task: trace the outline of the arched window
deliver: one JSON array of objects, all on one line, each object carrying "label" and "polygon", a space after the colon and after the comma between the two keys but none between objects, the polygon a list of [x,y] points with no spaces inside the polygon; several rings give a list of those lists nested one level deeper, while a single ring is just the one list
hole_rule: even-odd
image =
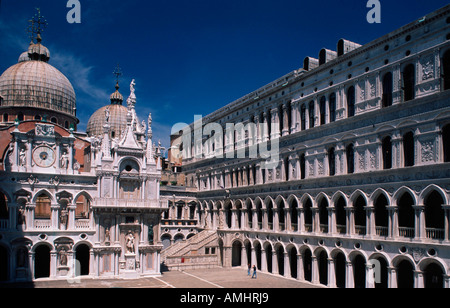
[{"label": "arched window", "polygon": [[304,207],[304,217],[305,229],[307,232],[311,232],[313,231],[312,226],[313,222],[312,213],[312,203],[310,199],[308,198],[303,207]]},{"label": "arched window", "polygon": [[268,226],[269,230],[274,230],[273,227],[273,221],[274,215],[273,204],[271,200],[269,200],[269,202],[267,206],[267,210]]},{"label": "arched window", "polygon": [[320,125],[322,125],[326,124],[326,98],[327,97],[323,96],[322,97],[320,100]]},{"label": "arched window", "polygon": [[285,214],[285,206],[284,201],[281,201],[277,206],[278,217],[279,229],[280,231],[284,231],[286,226],[285,223],[286,223]]},{"label": "arched window", "polygon": [[393,73],[389,72],[384,75],[383,80],[383,86],[382,84],[383,89],[382,102],[382,106],[383,108],[391,106],[393,102],[392,91],[393,93],[393,81],[392,74]]},{"label": "arched window", "polygon": [[347,167],[347,173],[349,174],[353,174],[355,169],[354,166],[354,146],[355,145],[351,144],[346,148]]},{"label": "arched window", "polygon": [[413,64],[406,65],[403,71],[403,84],[404,102],[409,101],[414,99],[415,97],[415,68]]},{"label": "arched window", "polygon": [[37,115],[33,118],[37,121],[41,121],[41,119],[42,119],[40,115]]},{"label": "arched window", "polygon": [[302,131],[306,130],[306,107],[304,103],[301,107],[301,129]]},{"label": "arched window", "polygon": [[405,167],[410,167],[415,165],[415,151],[414,140],[414,136],[412,132],[407,132],[403,137],[404,157]]},{"label": "arched window", "polygon": [[346,204],[345,199],[341,196],[338,200],[335,206],[336,208],[336,217],[335,215],[336,222],[337,232],[341,234],[345,234],[346,232],[346,209],[345,211]]},{"label": "arched window", "polygon": [[356,234],[363,235],[367,234],[366,233],[366,215],[365,208],[367,204],[366,203],[365,199],[360,195],[356,200],[354,206],[354,214],[355,230]]},{"label": "arched window", "polygon": [[446,51],[442,59],[443,75],[443,84],[444,82],[443,89],[445,90],[449,90],[450,88],[450,50],[449,50],[447,51]]},{"label": "arched window", "polygon": [[36,219],[50,219],[51,217],[51,200],[46,194],[42,194],[37,197],[36,201],[35,216]]},{"label": "arched window", "polygon": [[414,238],[415,234],[414,235],[415,229],[415,212],[413,207],[414,203],[413,199],[409,193],[404,193],[398,202],[398,217],[399,235],[403,237]]},{"label": "arched window", "polygon": [[25,121],[24,120],[24,114],[20,112],[17,117],[17,119],[21,122]]},{"label": "arched window", "polygon": [[356,97],[355,90],[354,86],[351,86],[347,91],[347,113],[349,118],[354,116],[355,114],[355,101]]},{"label": "arched window", "polygon": [[314,101],[311,101],[309,104],[309,128],[314,128],[315,126],[315,105]]},{"label": "arched window", "polygon": [[328,151],[328,156],[329,170],[329,174],[330,176],[334,176],[336,172],[335,165],[336,167],[335,160],[335,150],[334,148],[330,148]]},{"label": "arched window", "polygon": [[298,231],[298,215],[299,211],[298,206],[298,202],[294,199],[291,204],[290,206],[291,222],[291,230],[296,231]]},{"label": "arched window", "polygon": [[57,124],[58,122],[56,117],[52,117],[51,119],[51,123]]},{"label": "arched window", "polygon": [[76,206],[75,215],[76,219],[88,219],[89,217],[90,206],[90,202],[88,198],[86,196],[82,195],[81,195],[77,198],[76,202]]},{"label": "arched window", "polygon": [[450,162],[450,124],[449,124],[445,126],[444,127],[442,131],[443,150],[444,154],[444,162]]},{"label": "arched window", "polygon": [[375,209],[375,218],[376,232],[378,236],[387,236],[388,234],[388,219],[389,215],[387,210],[388,202],[385,196],[384,195],[380,195],[377,199],[374,205]]},{"label": "arched window", "polygon": [[9,119],[9,115],[6,113],[4,114],[3,115],[3,122],[7,123]]},{"label": "arched window", "polygon": [[391,138],[389,137],[385,137],[382,141],[382,145],[383,163],[383,167],[385,170],[393,168],[392,167],[392,145]]},{"label": "arched window", "polygon": [[302,154],[300,157],[300,165],[301,179],[305,179],[306,177],[306,161],[305,154]]},{"label": "arched window", "polygon": [[319,215],[320,227],[320,231],[323,233],[328,233],[328,205],[329,207],[327,200],[324,198],[323,197],[319,205]]},{"label": "arched window", "polygon": [[427,238],[438,239],[444,239],[445,219],[445,215],[444,210],[442,206],[444,202],[441,196],[437,191],[433,191],[426,197],[424,202],[425,206],[425,212],[426,228]]},{"label": "arched window", "polygon": [[334,93],[332,93],[329,98],[329,102],[330,116],[330,123],[335,122],[336,120],[336,94]]}]

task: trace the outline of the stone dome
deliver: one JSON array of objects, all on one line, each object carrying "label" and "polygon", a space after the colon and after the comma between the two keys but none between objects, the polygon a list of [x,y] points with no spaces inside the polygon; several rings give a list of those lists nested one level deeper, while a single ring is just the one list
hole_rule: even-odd
[{"label": "stone dome", "polygon": [[102,137],[104,134],[104,126],[106,123],[106,110],[109,109],[110,117],[109,115],[110,135],[111,138],[119,138],[125,130],[127,126],[127,120],[128,108],[120,104],[110,104],[112,105],[105,106],[101,108],[94,113],[89,120],[87,125],[86,132],[90,137]]},{"label": "stone dome", "polygon": [[47,63],[50,57],[50,53],[46,47],[40,43],[34,44],[30,44],[28,51],[28,60],[24,52],[19,58],[19,62],[6,70],[0,77],[0,94],[3,98],[1,107],[39,108],[68,115],[74,118],[76,117],[76,97],[74,89],[70,82],[59,70]]}]

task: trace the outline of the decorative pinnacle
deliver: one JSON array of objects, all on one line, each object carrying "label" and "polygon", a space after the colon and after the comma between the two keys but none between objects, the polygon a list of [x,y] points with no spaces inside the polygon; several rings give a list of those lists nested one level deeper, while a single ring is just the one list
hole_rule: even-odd
[{"label": "decorative pinnacle", "polygon": [[34,40],[35,36],[38,43],[42,41],[41,35],[44,31],[44,30],[48,25],[48,23],[46,19],[41,14],[40,8],[36,8],[37,12],[29,22],[29,25],[27,31],[32,42],[34,42]]},{"label": "decorative pinnacle", "polygon": [[113,74],[115,77],[116,75],[116,89],[118,89],[118,85],[119,85],[120,78],[123,74],[122,70],[119,65],[118,63],[117,66],[114,71]]}]

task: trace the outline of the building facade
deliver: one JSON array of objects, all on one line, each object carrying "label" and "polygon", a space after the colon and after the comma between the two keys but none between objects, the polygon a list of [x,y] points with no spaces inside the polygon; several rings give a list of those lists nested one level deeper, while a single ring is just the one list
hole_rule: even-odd
[{"label": "building facade", "polygon": [[[164,205],[160,202],[159,187],[161,170],[158,166],[159,158],[152,142],[151,116],[141,123],[136,115],[135,106],[137,101],[133,82],[130,87],[130,94],[126,106],[122,106],[123,98],[117,90],[111,96],[111,106],[105,106],[91,118],[90,124],[93,128],[88,135],[75,131],[78,120],[76,116],[75,93],[68,79],[48,63],[50,55],[38,32],[36,45],[32,42],[28,51],[21,55],[18,63],[0,75],[0,85],[2,125],[0,129],[0,281],[31,281],[42,278],[57,279],[77,279],[81,276],[96,278],[132,278],[160,275],[160,223]],[[117,113],[111,109],[121,109]]]},{"label": "building facade", "polygon": [[303,67],[282,77],[190,125],[183,130],[183,168],[187,186],[198,188],[196,214],[200,230],[217,230],[219,241],[220,266],[246,266],[254,263],[260,270],[331,287],[450,287],[449,209],[450,171],[450,6],[447,6],[365,45],[361,45],[342,39],[337,43],[336,50],[322,49],[317,58],[306,56]]}]

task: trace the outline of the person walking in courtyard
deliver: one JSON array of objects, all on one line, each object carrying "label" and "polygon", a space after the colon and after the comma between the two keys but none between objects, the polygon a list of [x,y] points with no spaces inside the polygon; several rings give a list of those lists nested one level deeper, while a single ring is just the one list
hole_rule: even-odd
[{"label": "person walking in courtyard", "polygon": [[253,279],[257,279],[257,269],[255,264],[253,267],[253,272],[252,279],[255,278]]}]

